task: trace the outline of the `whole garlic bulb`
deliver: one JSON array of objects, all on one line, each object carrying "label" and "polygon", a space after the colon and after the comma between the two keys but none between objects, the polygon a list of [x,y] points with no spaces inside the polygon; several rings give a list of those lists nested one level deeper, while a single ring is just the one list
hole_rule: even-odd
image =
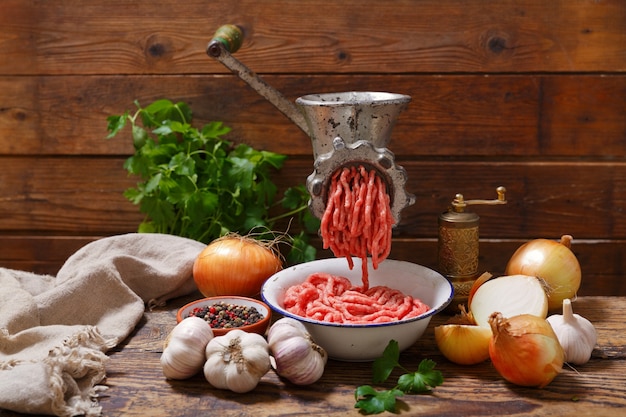
[{"label": "whole garlic bulb", "polygon": [[547,318],[565,352],[567,363],[581,365],[589,361],[592,352],[597,342],[597,335],[596,330],[592,323],[587,319],[575,313],[574,315],[570,299],[563,299],[563,315],[552,315]]},{"label": "whole garlic bulb", "polygon": [[160,361],[164,376],[170,379],[184,379],[189,378],[196,374],[201,370],[205,360],[205,349],[207,344],[213,337],[213,331],[207,322],[199,317],[191,316],[179,322],[168,335],[164,344],[164,350],[160,358]]},{"label": "whole garlic bulb", "polygon": [[243,393],[250,391],[256,387],[261,379],[270,369],[270,356],[267,341],[259,334],[246,332],[235,328],[224,335],[213,338],[206,346],[206,361],[203,369],[205,377],[210,384],[219,389],[228,389],[234,392]]},{"label": "whole garlic bulb", "polygon": [[308,385],[317,381],[323,374],[327,360],[327,354],[324,349],[315,343],[303,324],[292,318],[284,317],[274,323],[268,333],[268,343],[275,362],[276,373],[297,385]]}]

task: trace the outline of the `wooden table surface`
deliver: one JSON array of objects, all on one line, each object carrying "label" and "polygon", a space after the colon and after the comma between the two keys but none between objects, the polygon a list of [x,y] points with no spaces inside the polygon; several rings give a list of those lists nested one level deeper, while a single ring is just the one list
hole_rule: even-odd
[{"label": "wooden table surface", "polygon": [[[269,416],[359,416],[359,411],[354,406],[354,392],[357,386],[371,383],[371,363],[350,363],[330,360],[322,378],[312,386],[297,387],[283,381],[272,371],[265,375],[257,388],[248,394],[239,394],[212,388],[201,374],[186,381],[169,381],[163,377],[159,362],[164,339],[175,324],[176,309],[194,298],[200,298],[199,293],[174,300],[166,307],[147,312],[135,331],[124,343],[110,353],[106,383],[109,387],[100,398],[104,416],[184,416],[213,415],[222,417]],[[593,322],[598,332],[598,342],[589,363],[574,369],[565,367],[560,375],[544,389],[518,387],[505,382],[488,362],[472,366],[460,366],[449,362],[439,353],[434,341],[433,327],[447,319],[446,314],[434,317],[424,336],[408,350],[401,354],[400,362],[411,370],[415,370],[420,360],[426,357],[434,360],[444,376],[444,383],[429,394],[404,396],[399,400],[400,415],[441,416],[588,416],[599,417],[626,414],[626,325],[624,321],[626,310],[626,297],[581,297],[573,303],[574,311]],[[0,417],[18,416],[18,414],[0,410]],[[393,373],[390,382],[398,378]]]}]

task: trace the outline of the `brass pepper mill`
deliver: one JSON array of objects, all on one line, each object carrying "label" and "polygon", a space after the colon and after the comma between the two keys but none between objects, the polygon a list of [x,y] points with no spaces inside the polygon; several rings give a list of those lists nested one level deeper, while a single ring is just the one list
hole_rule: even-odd
[{"label": "brass pepper mill", "polygon": [[453,285],[456,294],[449,306],[449,312],[458,312],[458,305],[467,303],[469,292],[478,274],[479,242],[479,217],[476,213],[464,211],[468,205],[487,205],[506,204],[505,194],[506,188],[501,186],[496,189],[498,199],[492,200],[465,200],[462,194],[457,194],[448,210],[440,215],[438,221],[439,228],[438,241],[438,252],[439,272],[448,278]]}]

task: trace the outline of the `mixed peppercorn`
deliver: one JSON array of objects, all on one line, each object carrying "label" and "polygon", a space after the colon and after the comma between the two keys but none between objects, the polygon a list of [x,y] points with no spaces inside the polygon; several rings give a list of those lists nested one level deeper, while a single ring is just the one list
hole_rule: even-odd
[{"label": "mixed peppercorn", "polygon": [[189,313],[188,317],[195,316],[206,320],[212,328],[235,328],[253,324],[264,318],[255,307],[224,303],[224,302],[214,304],[195,308]]}]

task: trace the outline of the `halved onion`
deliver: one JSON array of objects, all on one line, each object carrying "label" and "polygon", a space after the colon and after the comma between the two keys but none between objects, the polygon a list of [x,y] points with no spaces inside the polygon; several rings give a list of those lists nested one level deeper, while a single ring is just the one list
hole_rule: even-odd
[{"label": "halved onion", "polygon": [[440,351],[449,361],[462,365],[472,365],[483,362],[489,358],[489,345],[492,334],[492,330],[490,328],[477,325],[471,313],[467,312],[464,305],[459,305],[461,312],[457,315],[448,320],[445,324],[434,327],[435,340]]},{"label": "halved onion", "polygon": [[475,325],[449,324],[434,327],[435,340],[440,351],[449,361],[462,365],[473,365],[483,362],[489,358],[489,345],[492,334],[491,328]]},{"label": "halved onion", "polygon": [[469,309],[477,324],[484,327],[490,327],[489,319],[493,312],[500,312],[506,318],[521,314],[530,314],[546,319],[548,311],[548,300],[544,285],[541,280],[533,276],[521,275],[508,275],[491,279],[483,283],[476,289],[470,301]]}]

